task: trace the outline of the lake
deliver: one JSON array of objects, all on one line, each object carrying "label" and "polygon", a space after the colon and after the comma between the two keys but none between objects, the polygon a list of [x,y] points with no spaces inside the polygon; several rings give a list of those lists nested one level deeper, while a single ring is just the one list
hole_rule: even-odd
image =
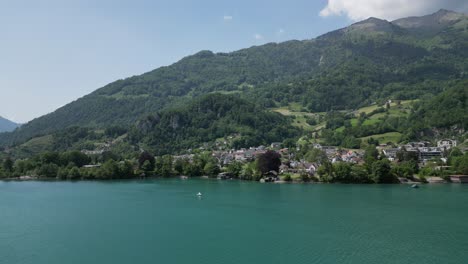
[{"label": "lake", "polygon": [[[196,180],[174,180],[159,180],[108,182],[0,182],[0,263],[14,264],[113,263],[198,263],[202,264],[322,263],[468,263],[468,186],[455,184],[435,185],[424,185],[417,190],[405,185],[386,185],[266,184],[236,181]],[[202,199],[195,196],[199,192],[203,193]]]}]

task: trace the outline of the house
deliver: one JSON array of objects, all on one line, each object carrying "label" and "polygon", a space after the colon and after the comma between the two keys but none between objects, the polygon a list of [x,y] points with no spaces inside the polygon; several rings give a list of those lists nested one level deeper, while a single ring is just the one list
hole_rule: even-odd
[{"label": "house", "polygon": [[341,160],[345,162],[352,163],[357,163],[357,162],[359,159],[360,154],[354,151],[350,150],[348,151],[343,151],[341,155]]},{"label": "house", "polygon": [[468,183],[468,175],[450,175],[450,180],[454,183]]},{"label": "house", "polygon": [[102,166],[99,164],[95,164],[97,165],[84,165],[83,168],[99,168]]},{"label": "house", "polygon": [[383,149],[383,151],[382,151],[385,156],[388,160],[393,161],[396,159],[398,151],[401,149],[397,148],[389,148],[387,149]]},{"label": "house", "polygon": [[343,161],[340,155],[335,155],[337,156],[334,156],[331,160],[332,163],[340,162]]},{"label": "house", "polygon": [[99,155],[103,154],[105,150],[104,149],[101,149],[97,150],[81,150],[81,153],[88,155]]},{"label": "house", "polygon": [[337,149],[336,147],[332,146],[322,146],[321,150],[325,151],[326,155],[331,159],[335,156]]},{"label": "house", "polygon": [[446,182],[443,178],[439,177],[427,177],[426,180],[428,183],[446,183]]},{"label": "house", "polygon": [[306,172],[310,175],[315,175],[316,172],[319,166],[317,164],[309,163],[303,163],[303,165],[305,169]]},{"label": "house", "polygon": [[456,140],[444,139],[443,140],[439,140],[437,143],[437,147],[440,148],[447,150],[449,149],[457,146],[457,142]]},{"label": "house", "polygon": [[420,141],[422,142],[410,142],[407,144],[403,146],[406,150],[407,151],[415,151],[420,148],[430,147],[430,142],[424,141]]},{"label": "house", "polygon": [[278,142],[274,142],[272,143],[271,144],[271,148],[276,149],[277,149],[281,148],[282,144],[283,143]]},{"label": "house", "polygon": [[417,149],[419,150],[418,160],[424,162],[433,159],[438,159],[442,158],[442,152],[439,148],[431,147],[421,147]]},{"label": "house", "polygon": [[321,144],[317,143],[313,143],[313,148],[319,149],[323,149],[322,148]]}]

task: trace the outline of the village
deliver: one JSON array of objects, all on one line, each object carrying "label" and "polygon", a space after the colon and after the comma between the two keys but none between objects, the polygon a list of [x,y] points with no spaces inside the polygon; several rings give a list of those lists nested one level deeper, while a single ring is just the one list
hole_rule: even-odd
[{"label": "village", "polygon": [[[281,164],[277,172],[272,172],[261,179],[264,181],[283,182],[281,175],[307,175],[312,178],[317,175],[317,171],[323,162],[318,161],[312,162],[300,157],[297,153],[301,151],[300,145],[294,149],[284,148],[282,143],[275,142],[267,146],[262,146],[246,148],[225,150],[215,150],[210,153],[217,161],[220,168],[224,168],[235,162],[244,164],[255,161],[257,157],[269,151],[275,151],[281,155]],[[379,144],[376,148],[381,158],[387,159],[394,164],[398,162],[397,156],[399,152],[404,151],[417,158],[418,168],[430,166],[436,170],[449,170],[450,166],[447,165],[448,155],[453,148],[457,146],[457,141],[450,139],[442,139],[433,144],[427,141],[413,142],[399,145]],[[356,165],[364,165],[365,161],[364,157],[365,153],[365,149],[346,149],[335,146],[327,146],[316,143],[312,143],[309,147],[323,153],[326,157],[329,163],[333,164],[341,162]],[[468,183],[468,175],[451,175],[448,180],[437,176],[426,177],[424,182],[433,183],[445,183],[447,180],[455,183]],[[174,161],[181,159],[192,161],[194,154],[186,154],[184,155],[174,156]],[[228,179],[233,178],[228,173],[222,172],[218,174],[218,179]],[[400,183],[414,183],[416,178],[410,179],[399,177]],[[467,149],[460,150],[465,153]]]}]

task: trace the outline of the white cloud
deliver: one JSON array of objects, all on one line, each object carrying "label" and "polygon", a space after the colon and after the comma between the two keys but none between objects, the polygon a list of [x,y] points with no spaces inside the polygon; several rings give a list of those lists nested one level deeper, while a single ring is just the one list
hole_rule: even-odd
[{"label": "white cloud", "polygon": [[262,40],[264,37],[260,34],[256,33],[255,35],[254,33],[254,38],[257,40]]},{"label": "white cloud", "polygon": [[277,31],[278,36],[279,35],[281,35],[285,33],[285,30],[281,28]]},{"label": "white cloud", "polygon": [[320,12],[320,16],[325,17],[336,15],[340,16],[345,15],[352,20],[361,20],[370,17],[375,17],[390,20],[411,16],[424,15],[436,11],[441,8],[452,9],[459,11],[465,11],[467,7],[466,0],[328,0],[327,6]]},{"label": "white cloud", "polygon": [[228,15],[224,15],[223,18],[224,21],[229,21],[233,20],[233,16]]}]

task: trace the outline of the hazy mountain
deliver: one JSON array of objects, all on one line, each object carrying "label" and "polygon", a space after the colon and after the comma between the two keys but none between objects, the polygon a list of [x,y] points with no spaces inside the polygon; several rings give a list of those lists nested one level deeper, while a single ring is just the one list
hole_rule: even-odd
[{"label": "hazy mountain", "polygon": [[414,31],[418,31],[436,33],[447,28],[447,27],[458,23],[463,24],[466,28],[467,24],[466,15],[459,13],[447,10],[442,9],[435,13],[420,17],[411,17],[399,19],[392,22],[394,24],[402,28]]},{"label": "hazy mountain", "polygon": [[14,130],[20,125],[18,124],[13,122],[0,116],[0,132],[9,132]]},{"label": "hazy mountain", "polygon": [[202,51],[166,67],[162,67],[147,73],[114,82],[49,114],[29,122],[13,133],[0,135],[0,145],[18,143],[39,135],[43,135],[72,126],[101,127],[116,125],[131,127],[140,119],[166,108],[188,103],[195,98],[213,92],[231,93],[266,108],[294,103],[302,105],[305,110],[322,112],[333,110],[352,109],[381,100],[392,99],[415,99],[438,94],[458,81],[467,79],[468,65],[468,17],[463,14],[442,10],[429,16],[404,18],[391,22],[375,18],[371,18],[323,35],[315,39],[299,41],[295,40],[277,44],[271,43],[228,53],[213,53],[209,51]]}]

